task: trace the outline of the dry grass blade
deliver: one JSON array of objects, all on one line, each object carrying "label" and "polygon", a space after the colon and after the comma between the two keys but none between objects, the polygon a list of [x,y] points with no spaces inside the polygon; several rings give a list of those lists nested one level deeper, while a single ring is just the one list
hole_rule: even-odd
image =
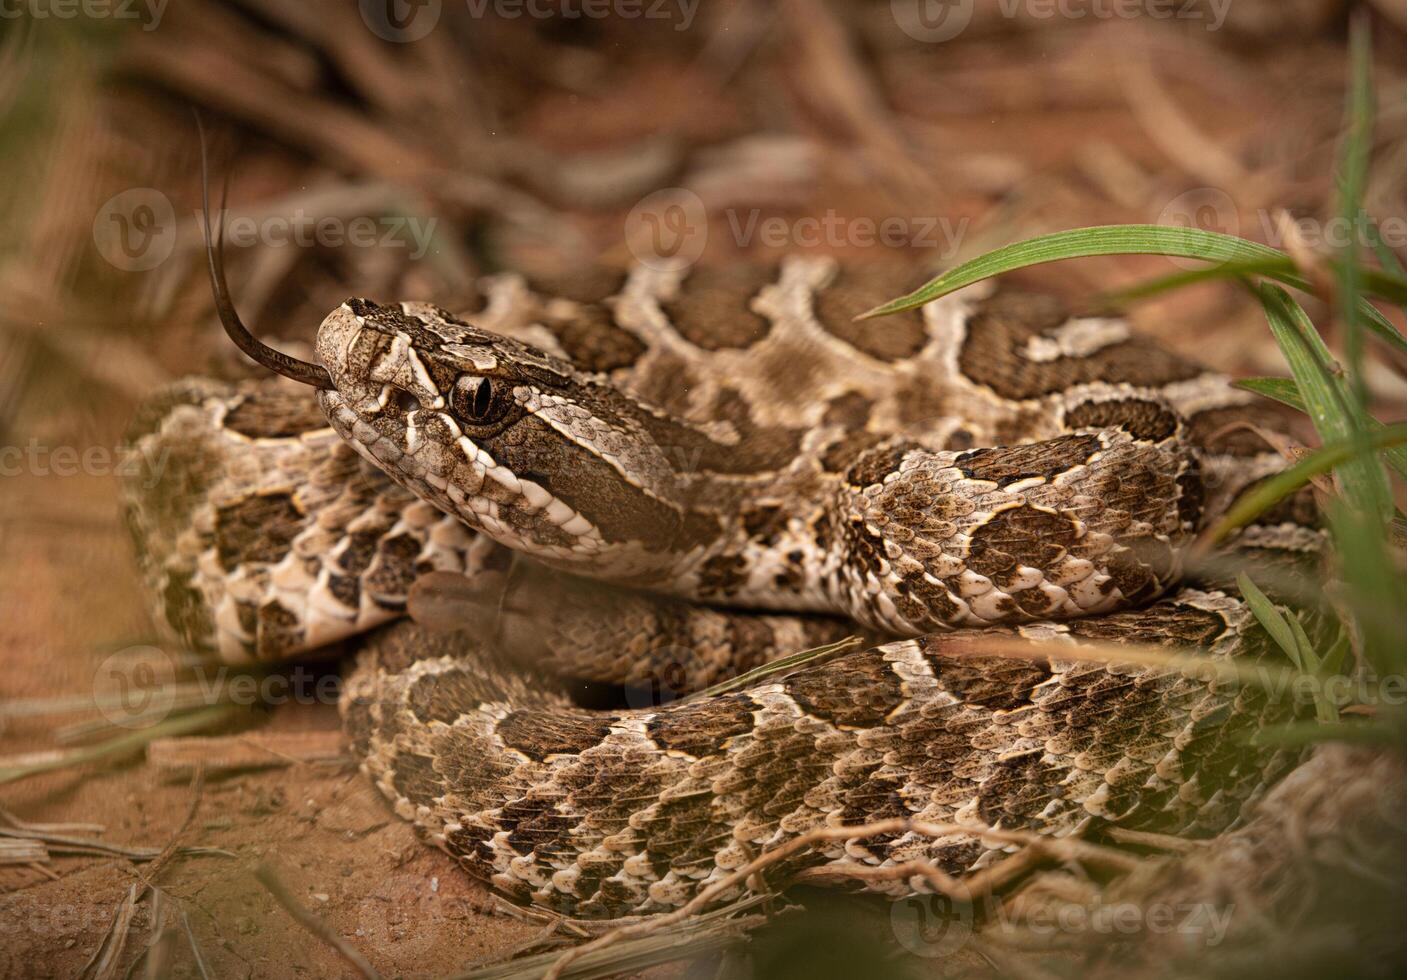
[{"label": "dry grass blade", "polygon": [[198,971],[203,980],[211,980],[211,975],[206,963],[200,946],[191,927],[188,916],[184,909],[179,909],[179,915],[180,923]]},{"label": "dry grass blade", "polygon": [[[745,940],[749,932],[785,912],[760,913],[755,909],[777,898],[773,895],[755,895],[694,917],[666,936],[650,936],[623,942],[610,949],[590,953],[576,960],[563,975],[574,980],[613,976],[701,955]],[[538,980],[562,954],[557,950],[549,950],[534,955],[511,959],[496,955],[493,962],[455,974],[446,980]],[[554,919],[544,932],[560,932],[569,920]],[[532,943],[541,942],[545,937],[539,936]],[[590,923],[598,928],[603,923]]]},{"label": "dry grass blade", "polygon": [[132,884],[127,895],[114,912],[112,923],[99,946],[81,971],[80,976],[94,980],[113,980],[118,974],[118,967],[132,931],[131,927],[142,891],[141,885]]},{"label": "dry grass blade", "polygon": [[4,807],[0,807],[0,817],[13,828],[17,830],[44,833],[70,834],[74,833],[85,834],[101,834],[106,829],[104,825],[93,823],[40,823],[25,821]]},{"label": "dry grass blade", "polygon": [[[21,830],[9,828],[0,828],[0,837],[19,839],[31,839],[43,842],[52,853],[115,856],[138,862],[154,860],[162,853],[162,849],[131,847],[91,838],[72,836],[32,830]],[[233,853],[218,848],[202,847],[182,848],[180,853],[234,857]]]},{"label": "dry grass blade", "polygon": [[49,852],[41,841],[33,839],[7,839],[0,841],[0,865],[29,864],[49,861]]},{"label": "dry grass blade", "polygon": [[203,737],[199,736],[169,738],[153,742],[148,749],[148,761],[166,780],[189,779],[200,767],[212,775],[308,764],[341,764],[353,761],[345,752],[341,733],[334,731],[271,733],[255,732],[232,736]]},{"label": "dry grass blade", "polygon": [[[914,877],[923,877],[935,891],[966,901],[997,886],[1051,856],[1112,863],[1124,871],[1131,870],[1138,862],[1114,850],[1074,839],[1051,840],[1035,832],[1004,830],[980,825],[930,822],[900,817],[858,825],[815,828],[775,847],[709,885],[676,911],[624,925],[563,953],[542,976],[544,980],[559,980],[573,962],[626,940],[647,937],[676,926],[701,913],[722,896],[743,885],[764,869],[819,843],[854,840],[884,834],[914,834],[938,839],[950,837],[979,838],[1018,845],[1026,849],[1009,859],[1014,863],[1003,869],[1004,861],[968,882],[957,880],[930,864],[917,862],[904,868]],[[861,868],[855,877],[863,877],[865,871]]]},{"label": "dry grass blade", "polygon": [[230,705],[216,705],[162,721],[146,729],[125,734],[94,746],[66,752],[50,751],[0,760],[0,785],[41,773],[75,766],[107,758],[130,755],[141,751],[151,742],[161,737],[195,731],[218,725],[230,720],[243,709]]},{"label": "dry grass blade", "polygon": [[363,954],[340,936],[329,926],[299,902],[287,888],[270,865],[264,864],[255,871],[255,877],[294,919],[324,942],[331,946],[367,980],[379,980],[380,976]]}]

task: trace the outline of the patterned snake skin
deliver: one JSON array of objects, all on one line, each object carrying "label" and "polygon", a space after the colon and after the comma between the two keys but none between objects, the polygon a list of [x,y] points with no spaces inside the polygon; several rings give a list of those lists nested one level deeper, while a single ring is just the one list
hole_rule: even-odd
[{"label": "patterned snake skin", "polygon": [[[1279,412],[1107,318],[1073,318],[1050,298],[973,287],[911,313],[861,325],[853,316],[917,283],[890,270],[842,271],[828,260],[804,259],[768,269],[637,270],[545,284],[498,276],[460,318],[425,304],[347,301],[318,330],[318,398],[285,379],[235,386],[188,380],[150,403],[137,423],[136,458],[164,462],[162,480],[137,471],[127,485],[127,509],[160,619],[188,646],[231,662],[274,659],[367,632],[341,710],[363,767],[398,812],[475,874],[515,897],[584,917],[670,911],[751,858],[811,829],[900,816],[973,828],[941,839],[907,833],[824,844],[767,871],[773,882],[818,865],[893,893],[923,886],[872,872],[922,858],[957,876],[989,866],[1011,848],[984,828],[1088,836],[1109,825],[1203,837],[1220,832],[1298,756],[1247,737],[1292,710],[1263,693],[1164,668],[1105,665],[1054,653],[1082,641],[1192,647],[1251,664],[1280,656],[1224,582],[1182,583],[1184,547],[1246,487],[1281,465],[1248,425],[1284,429]],[[660,704],[640,693],[686,694],[766,661],[855,632],[857,625],[883,644],[834,656],[732,691]],[[1311,504],[1300,496],[1238,539],[1240,553],[1310,556],[1319,546]],[[438,583],[464,602],[458,632],[401,621],[416,581]],[[973,655],[970,640],[995,633],[1051,642],[1038,660]],[[618,703],[603,710],[573,703],[584,680],[615,689]]]}]

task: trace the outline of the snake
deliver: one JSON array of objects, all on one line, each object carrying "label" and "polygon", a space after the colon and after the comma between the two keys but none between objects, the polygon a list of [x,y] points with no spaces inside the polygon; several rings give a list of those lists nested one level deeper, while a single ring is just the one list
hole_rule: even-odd
[{"label": "snake", "polygon": [[[155,396],[137,413],[123,505],[158,623],[187,649],[230,664],[268,663],[317,649],[356,655],[339,703],[347,740],[366,775],[420,836],[509,898],[584,919],[671,913],[764,855],[811,832],[890,820],[888,833],[825,836],[718,893],[719,902],[799,879],[898,896],[930,887],[917,862],[963,881],[1013,855],[1012,831],[1042,839],[1097,838],[1115,828],[1208,839],[1229,829],[1300,758],[1298,748],[1253,736],[1299,710],[1261,689],[1165,664],[1082,656],[1087,648],[1187,651],[1246,666],[1286,662],[1225,571],[1188,568],[1191,546],[1232,503],[1286,465],[1264,435],[1287,430],[1286,413],[1105,313],[1077,313],[1054,297],[984,281],[880,321],[857,316],[918,284],[912,270],[801,255],[767,265],[644,265],[543,277],[488,275],[455,313],[428,303],[348,299],[322,321],[307,361],[263,345],[239,320],[214,251],[210,273],[225,330],[270,376],[236,383],[189,377]],[[1234,560],[1313,564],[1323,537],[1309,491],[1285,499],[1222,547]],[[996,653],[992,641],[1033,644],[1029,656]]]}]

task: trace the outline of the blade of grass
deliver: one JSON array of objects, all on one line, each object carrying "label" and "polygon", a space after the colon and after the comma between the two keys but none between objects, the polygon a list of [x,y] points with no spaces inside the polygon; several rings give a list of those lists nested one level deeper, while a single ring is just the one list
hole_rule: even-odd
[{"label": "blade of grass", "polygon": [[[1363,232],[1363,197],[1366,189],[1374,119],[1373,67],[1369,22],[1364,16],[1353,18],[1350,33],[1350,68],[1351,80],[1346,110],[1345,133],[1340,153],[1337,184],[1340,216],[1349,232],[1347,241],[1339,253],[1337,267],[1339,315],[1345,327],[1344,342],[1348,371],[1348,389],[1356,407],[1360,410],[1369,402],[1363,372],[1364,343],[1358,301],[1364,287],[1358,243]],[[1360,416],[1356,413],[1351,424],[1361,430]]]},{"label": "blade of grass", "polygon": [[[1233,382],[1233,386],[1272,399],[1298,411],[1308,413],[1294,380],[1286,378],[1258,377],[1243,379]],[[1403,478],[1407,480],[1407,446],[1386,448],[1382,454],[1386,462]],[[1384,427],[1384,423],[1372,416],[1367,416],[1369,431],[1378,432]]]},{"label": "blade of grass", "polygon": [[1283,270],[1283,264],[1280,260],[1260,259],[1251,259],[1223,263],[1199,269],[1186,270],[1163,277],[1145,281],[1122,289],[1100,294],[1098,301],[1102,306],[1120,308],[1149,297],[1210,281],[1217,281],[1240,278],[1247,279],[1259,276],[1271,276]]},{"label": "blade of grass", "polygon": [[836,642],[805,650],[782,657],[706,688],[693,695],[691,699],[704,699],[752,685],[766,678],[828,656],[860,649],[865,645],[860,636],[850,636]]},{"label": "blade of grass", "polygon": [[[1361,411],[1343,382],[1334,372],[1328,352],[1308,316],[1283,288],[1264,282],[1258,290],[1271,330],[1292,372],[1298,390],[1323,443],[1366,438],[1365,428],[1360,422]],[[1391,500],[1386,476],[1378,460],[1365,452],[1339,469],[1339,477],[1346,499],[1368,512],[1381,514],[1385,521],[1391,514]]]},{"label": "blade of grass", "polygon": [[1327,741],[1338,741],[1371,744],[1393,744],[1401,739],[1401,727],[1386,717],[1369,721],[1341,722],[1334,725],[1327,725],[1319,720],[1296,722],[1267,726],[1256,731],[1250,738],[1250,744],[1258,746],[1278,745],[1287,747],[1311,745]]},{"label": "blade of grass", "polygon": [[1233,386],[1272,399],[1303,413],[1307,413],[1307,409],[1294,380],[1290,378],[1274,377],[1251,377],[1232,382]]},{"label": "blade of grass", "polygon": [[1237,576],[1237,585],[1247,605],[1261,625],[1291,661],[1297,670],[1304,671],[1305,665],[1294,633],[1282,613],[1252,581],[1249,577],[1242,573]]},{"label": "blade of grass", "polygon": [[201,709],[171,718],[144,729],[126,734],[95,745],[68,752],[57,752],[41,761],[0,768],[0,785],[40,773],[74,766],[107,757],[124,755],[137,751],[158,738],[189,733],[215,726],[229,720],[244,709],[236,705],[222,704]]},{"label": "blade of grass", "polygon": [[[991,251],[942,274],[912,292],[861,314],[857,319],[867,319],[915,308],[973,283],[1022,268],[1059,260],[1106,255],[1152,254],[1199,259],[1217,264],[1231,276],[1241,275],[1235,263],[1259,263],[1275,271],[1264,274],[1302,291],[1312,292],[1310,283],[1299,273],[1289,256],[1271,247],[1240,238],[1196,229],[1180,229],[1157,225],[1121,225],[1074,229],[1033,238]],[[1368,291],[1398,303],[1407,302],[1407,282],[1374,270],[1364,274]],[[1388,343],[1407,352],[1407,339],[1374,307],[1363,300],[1360,310],[1368,325]]]},{"label": "blade of grass", "polygon": [[[1364,229],[1370,245],[1384,271],[1388,274],[1400,279],[1407,279],[1407,271],[1392,248],[1388,246],[1383,238],[1377,221],[1368,215],[1364,223]],[[1398,304],[1400,309],[1407,314],[1407,304]]]},{"label": "blade of grass", "polygon": [[[1320,448],[1294,465],[1267,478],[1240,497],[1226,513],[1203,534],[1204,547],[1224,539],[1226,535],[1252,521],[1286,496],[1308,483],[1311,478],[1328,472],[1356,457],[1360,450],[1351,442],[1337,442]],[[1379,452],[1388,447],[1407,445],[1407,423],[1396,423],[1369,435],[1365,452]]]},{"label": "blade of grass", "polygon": [[1333,701],[1323,683],[1329,675],[1324,668],[1325,658],[1320,656],[1297,616],[1291,615],[1286,618],[1292,631],[1300,654],[1300,659],[1308,672],[1317,680],[1313,693],[1317,718],[1322,722],[1331,723],[1339,719],[1338,707]]},{"label": "blade of grass", "polygon": [[[1325,513],[1335,542],[1344,585],[1342,600],[1353,612],[1361,640],[1363,656],[1379,675],[1385,677],[1407,672],[1407,648],[1402,641],[1401,611],[1407,607],[1407,587],[1384,545],[1385,529],[1375,516],[1339,501],[1330,501]],[[1398,615],[1391,620],[1373,613],[1383,609],[1396,610]]]}]

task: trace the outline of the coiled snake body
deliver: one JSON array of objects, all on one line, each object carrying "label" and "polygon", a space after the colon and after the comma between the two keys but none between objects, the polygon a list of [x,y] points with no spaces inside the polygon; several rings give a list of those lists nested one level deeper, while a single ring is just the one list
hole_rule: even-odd
[{"label": "coiled snake body", "polygon": [[[1246,424],[1276,428],[1276,412],[1108,318],[1072,318],[1051,299],[976,286],[900,317],[857,325],[854,315],[914,284],[885,270],[843,271],[827,260],[801,259],[768,270],[637,270],[546,285],[507,275],[484,283],[480,305],[459,317],[425,304],[349,300],[325,319],[303,380],[316,385],[320,416],[301,385],[186,382],[151,403],[137,424],[139,458],[170,451],[164,480],[131,479],[126,504],[160,620],[191,646],[232,661],[273,658],[359,634],[402,615],[417,576],[456,572],[485,615],[456,633],[400,622],[365,637],[342,706],[346,730],[368,773],[398,811],[474,873],[514,896],[585,917],[669,911],[757,855],[811,829],[900,816],[972,828],[940,838],[907,833],[834,842],[799,852],[769,874],[833,875],[893,892],[922,886],[881,871],[921,858],[956,876],[990,865],[1009,845],[983,829],[1088,835],[1108,824],[1204,837],[1224,829],[1296,756],[1245,738],[1289,709],[1256,692],[1161,668],[973,655],[965,642],[996,633],[1068,645],[1088,641],[1197,647],[1217,657],[1274,657],[1249,611],[1223,582],[1181,583],[1184,548],[1240,491],[1281,464]],[[727,693],[593,710],[566,697],[575,681],[696,691],[741,669],[845,635],[855,623],[890,642],[805,665]],[[1238,548],[1268,554],[1312,554],[1319,539],[1301,499],[1239,536]]]}]

